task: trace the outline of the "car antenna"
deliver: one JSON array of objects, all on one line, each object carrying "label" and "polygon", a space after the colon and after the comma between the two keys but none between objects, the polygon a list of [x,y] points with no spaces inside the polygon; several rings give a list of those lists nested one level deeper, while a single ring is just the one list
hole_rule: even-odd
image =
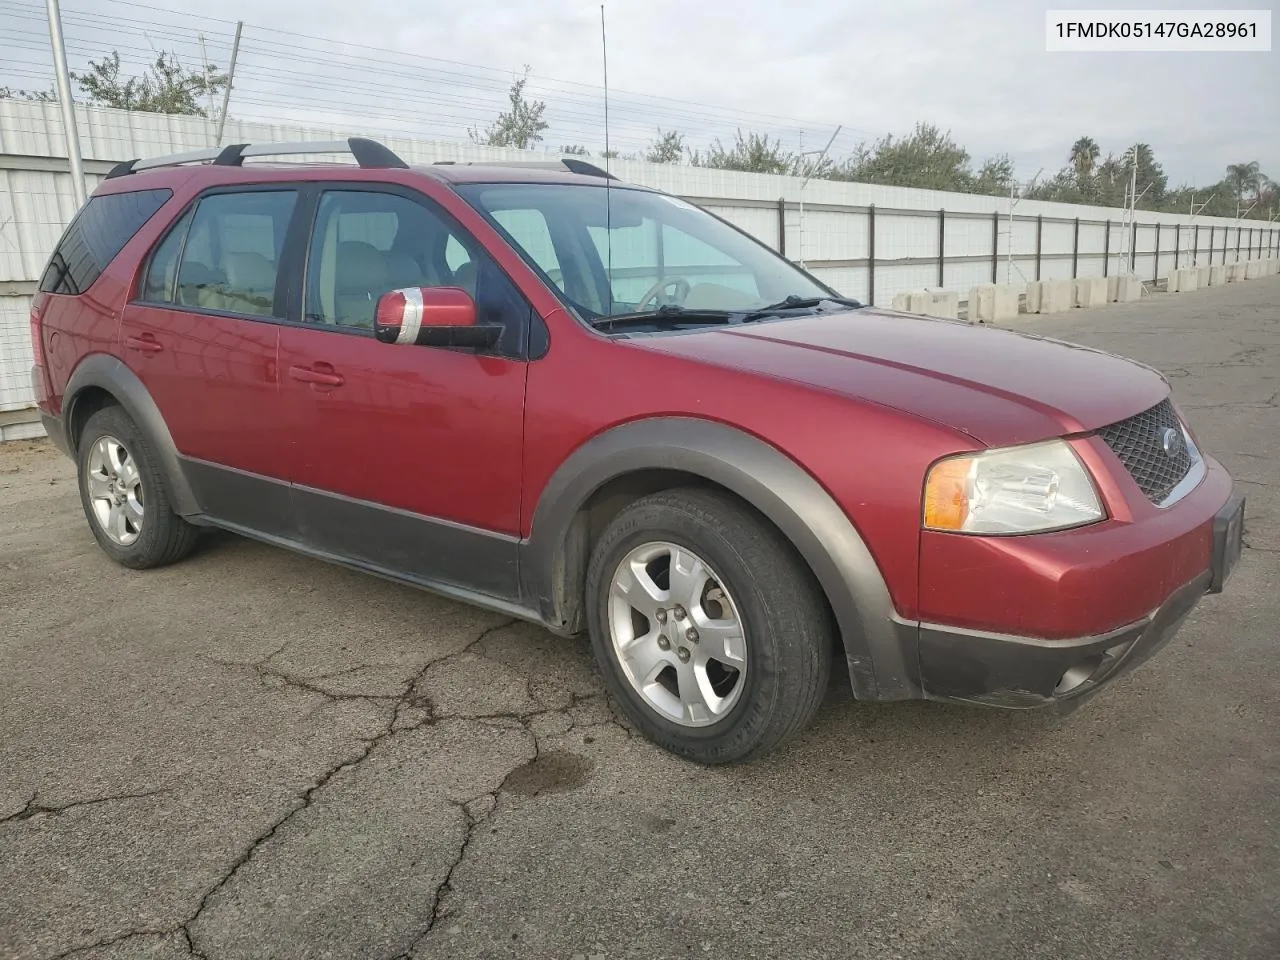
[{"label": "car antenna", "polygon": [[[601,18],[602,55],[604,123],[605,148],[604,153],[606,175],[611,173],[610,167],[612,154],[609,133],[608,87],[607,58],[607,39],[605,15],[605,6],[602,2],[600,6]],[[609,299],[608,313],[613,313],[611,206],[611,177],[607,177],[605,182],[606,194],[606,229],[607,283]]]}]

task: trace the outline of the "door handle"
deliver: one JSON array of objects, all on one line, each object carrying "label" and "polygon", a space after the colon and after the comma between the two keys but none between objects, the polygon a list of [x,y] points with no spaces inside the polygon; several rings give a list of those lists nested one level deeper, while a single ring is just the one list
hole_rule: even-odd
[{"label": "door handle", "polygon": [[318,385],[333,386],[341,386],[345,382],[343,377],[331,369],[327,370],[295,365],[290,365],[289,372],[291,378],[301,382]]},{"label": "door handle", "polygon": [[146,353],[156,353],[163,350],[162,345],[153,338],[152,334],[143,334],[139,336],[129,336],[125,338],[125,345],[130,349],[137,350]]}]

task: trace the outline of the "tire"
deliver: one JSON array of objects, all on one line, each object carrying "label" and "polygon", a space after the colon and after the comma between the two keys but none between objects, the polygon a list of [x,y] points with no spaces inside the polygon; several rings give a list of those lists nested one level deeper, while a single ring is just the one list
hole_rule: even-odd
[{"label": "tire", "polygon": [[198,538],[198,530],[173,512],[154,450],[142,431],[121,407],[112,405],[96,411],[89,419],[79,439],[77,453],[78,483],[82,506],[94,536],[102,550],[117,563],[132,569],[147,569],[176,562],[191,552]]},{"label": "tire", "polygon": [[675,754],[707,765],[749,760],[765,754],[807,726],[826,692],[831,670],[833,626],[824,595],[785,537],[728,496],[696,489],[678,489],[647,496],[622,509],[595,543],[587,573],[586,595],[588,624],[594,652],[608,687],[628,719],[651,740]]}]

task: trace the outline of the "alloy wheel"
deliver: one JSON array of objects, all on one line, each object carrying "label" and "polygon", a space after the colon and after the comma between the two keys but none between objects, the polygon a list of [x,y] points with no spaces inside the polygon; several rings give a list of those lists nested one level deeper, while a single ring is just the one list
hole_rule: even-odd
[{"label": "alloy wheel", "polygon": [[92,446],[86,462],[86,487],[93,515],[102,530],[115,543],[121,546],[131,546],[140,536],[144,519],[144,496],[137,461],[120,441],[112,436],[102,436]]},{"label": "alloy wheel", "polygon": [[746,678],[748,650],[738,606],[711,567],[690,549],[668,542],[649,542],[632,549],[615,568],[608,596],[608,622],[614,655],[631,685],[644,702],[665,719],[686,727],[708,726],[724,718],[740,699]]}]

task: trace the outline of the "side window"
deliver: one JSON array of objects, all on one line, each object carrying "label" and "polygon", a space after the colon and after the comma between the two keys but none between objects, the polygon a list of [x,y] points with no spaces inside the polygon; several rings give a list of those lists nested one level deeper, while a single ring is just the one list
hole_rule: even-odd
[{"label": "side window", "polygon": [[523,355],[532,310],[516,286],[468,233],[422,203],[398,194],[372,191],[332,190],[321,195],[310,244],[305,289],[304,321],[312,324],[371,331],[378,298],[388,291],[408,287],[456,286],[465,289],[476,300],[479,323],[500,325],[505,329],[498,350],[508,356]]},{"label": "side window", "polygon": [[430,209],[408,198],[393,193],[334,190],[322,194],[311,240],[306,288],[305,319],[309,322],[371,330],[378,298],[387,291],[407,287],[460,286],[476,297],[478,271],[471,241],[463,239]]},{"label": "side window", "polygon": [[179,256],[192,219],[192,212],[188,211],[170,231],[156,248],[151,258],[141,293],[141,299],[148,302],[161,303],[168,303],[173,301],[175,294],[175,286]]},{"label": "side window", "polygon": [[[176,277],[176,297],[163,297],[180,305],[251,316],[283,318],[285,305],[276,300],[277,275],[286,232],[298,196],[295,190],[212,194],[201,198],[191,218]],[[148,278],[148,292],[157,269],[163,270],[162,255],[169,253],[164,247],[182,230],[178,229],[157,249]],[[156,276],[156,287],[165,284],[164,276]]]},{"label": "side window", "polygon": [[470,254],[452,234],[446,243],[445,254],[446,263],[450,269],[456,272],[460,267],[472,260]]},{"label": "side window", "polygon": [[39,286],[40,292],[77,295],[88,290],[119,252],[173,194],[168,188],[111,194],[91,197],[66,230],[43,274]]}]

